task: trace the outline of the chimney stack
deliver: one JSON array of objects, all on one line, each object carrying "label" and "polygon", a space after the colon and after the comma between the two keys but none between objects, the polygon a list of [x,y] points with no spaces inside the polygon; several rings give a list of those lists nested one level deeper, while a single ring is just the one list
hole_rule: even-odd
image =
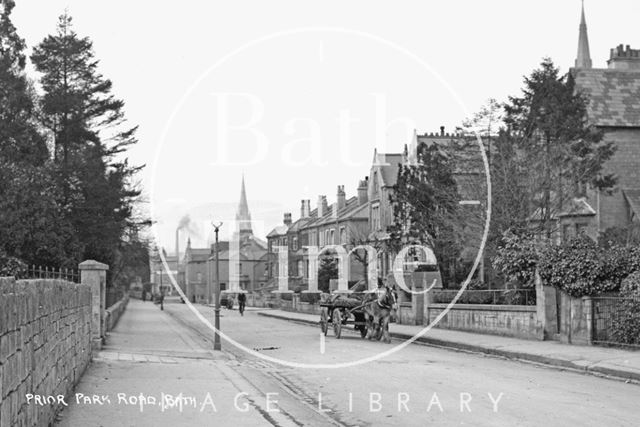
[{"label": "chimney stack", "polygon": [[357,190],[358,205],[362,205],[368,202],[368,176],[364,178],[366,179],[360,181]]},{"label": "chimney stack", "polygon": [[328,212],[328,207],[326,197],[327,196],[321,195],[319,196],[318,196],[317,217],[320,218],[327,214]]},{"label": "chimney stack", "polygon": [[343,209],[346,205],[346,195],[344,189],[344,185],[339,185],[337,188],[337,199],[336,197],[337,210]]},{"label": "chimney stack", "polygon": [[300,214],[300,218],[307,218],[308,216],[306,208],[306,200],[302,198],[301,203]]},{"label": "chimney stack", "polygon": [[445,126],[440,126],[440,136],[445,136]]},{"label": "chimney stack", "polygon": [[291,213],[284,213],[284,225],[289,226],[291,225],[292,221],[291,217]]},{"label": "chimney stack", "polygon": [[611,49],[610,58],[608,61],[608,69],[632,70],[636,70],[640,69],[640,50],[636,49],[631,49],[630,45],[626,45],[626,47],[621,44],[616,48]]},{"label": "chimney stack", "polygon": [[302,199],[301,202],[301,213],[300,217],[303,218],[308,218],[310,215],[310,200],[306,199]]}]

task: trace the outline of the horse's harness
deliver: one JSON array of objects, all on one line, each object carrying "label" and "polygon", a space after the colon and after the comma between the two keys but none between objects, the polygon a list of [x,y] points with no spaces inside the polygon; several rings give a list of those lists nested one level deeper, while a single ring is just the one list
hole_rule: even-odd
[{"label": "horse's harness", "polygon": [[388,309],[392,309],[395,303],[396,303],[395,296],[392,290],[385,286],[384,291],[384,295],[379,297],[377,301],[377,303],[381,308]]},{"label": "horse's harness", "polygon": [[[376,302],[379,307],[385,309],[392,310],[396,303],[396,299],[393,292],[390,288],[387,287],[383,288],[379,288],[375,291],[378,295]],[[356,307],[350,309],[351,312],[362,308],[371,303],[371,301],[368,301],[361,304]],[[385,293],[381,295],[382,291]]]}]

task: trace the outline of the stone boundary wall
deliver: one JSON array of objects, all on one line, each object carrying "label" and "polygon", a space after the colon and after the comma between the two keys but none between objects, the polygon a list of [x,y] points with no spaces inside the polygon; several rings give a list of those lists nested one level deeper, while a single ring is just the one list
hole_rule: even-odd
[{"label": "stone boundary wall", "polygon": [[125,293],[122,299],[117,302],[110,307],[105,310],[105,319],[106,331],[111,331],[116,325],[119,319],[124,312],[129,301],[129,294]]},{"label": "stone boundary wall", "polygon": [[17,281],[12,278],[0,278],[0,426],[47,426],[52,424],[58,411],[63,408],[61,404],[27,404],[26,394],[46,396],[69,395],[91,361],[91,331],[92,297],[90,286],[52,279],[24,280]]},{"label": "stone boundary wall", "polygon": [[[437,328],[458,330],[462,331],[537,340],[543,340],[543,330],[538,320],[536,306],[500,305],[456,304],[451,309],[435,326]],[[429,314],[425,318],[425,323],[434,321],[441,312],[445,310],[448,304],[430,304],[427,309]]]},{"label": "stone boundary wall", "polygon": [[[434,326],[439,328],[536,340],[543,340],[544,323],[539,320],[538,306],[511,305],[457,304]],[[396,320],[399,324],[420,325],[429,325],[449,304],[424,303],[420,298],[414,298],[412,302],[401,302],[396,313]],[[300,302],[300,294],[293,294],[290,301],[280,298],[278,294],[260,295],[254,295],[248,294],[248,305],[255,307],[271,308],[320,316],[321,308],[319,304]]]},{"label": "stone boundary wall", "polygon": [[276,294],[247,294],[247,305],[252,307],[267,308],[272,308],[287,311],[298,312],[308,314],[320,315],[321,311],[321,308],[318,303],[301,302],[300,294],[293,293],[290,300],[283,299]]}]

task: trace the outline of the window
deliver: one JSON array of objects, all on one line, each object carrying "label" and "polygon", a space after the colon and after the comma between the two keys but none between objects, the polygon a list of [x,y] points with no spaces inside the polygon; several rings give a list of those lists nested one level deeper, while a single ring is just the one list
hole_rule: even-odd
[{"label": "window", "polygon": [[196,277],[196,281],[198,282],[202,282],[202,274],[201,272],[197,272]]},{"label": "window", "polygon": [[341,227],[340,230],[340,244],[345,245],[346,245],[347,241],[347,236],[346,229],[345,227]]},{"label": "window", "polygon": [[578,235],[582,233],[586,233],[587,229],[587,224],[576,224],[576,234]]},{"label": "window", "polygon": [[381,225],[380,222],[380,208],[379,204],[377,204],[372,206],[371,217],[371,222],[372,228],[375,232],[376,231],[380,230]]},{"label": "window", "polygon": [[374,196],[378,195],[379,190],[378,175],[377,170],[373,175],[373,194]]},{"label": "window", "polygon": [[336,244],[335,237],[335,231],[336,230],[332,229],[330,231],[330,244]]},{"label": "window", "polygon": [[325,230],[325,245],[330,245],[331,243],[330,237],[329,230]]},{"label": "window", "polygon": [[297,263],[297,276],[301,277],[304,276],[303,263],[303,261],[302,260],[298,260]]},{"label": "window", "polygon": [[298,250],[298,239],[297,237],[293,237],[293,238],[292,242],[293,240],[292,247],[293,245],[293,250],[296,251]]}]

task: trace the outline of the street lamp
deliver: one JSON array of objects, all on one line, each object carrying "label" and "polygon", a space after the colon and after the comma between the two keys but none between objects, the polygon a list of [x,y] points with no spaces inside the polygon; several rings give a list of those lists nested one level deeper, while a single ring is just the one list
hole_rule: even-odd
[{"label": "street lamp", "polygon": [[220,292],[219,269],[219,255],[218,234],[219,230],[223,223],[221,222],[217,224],[211,222],[214,228],[215,234],[215,260],[216,274],[214,289],[215,306],[214,310],[215,314],[215,321],[214,344],[214,350],[221,350],[221,345],[219,333],[220,323]]}]

